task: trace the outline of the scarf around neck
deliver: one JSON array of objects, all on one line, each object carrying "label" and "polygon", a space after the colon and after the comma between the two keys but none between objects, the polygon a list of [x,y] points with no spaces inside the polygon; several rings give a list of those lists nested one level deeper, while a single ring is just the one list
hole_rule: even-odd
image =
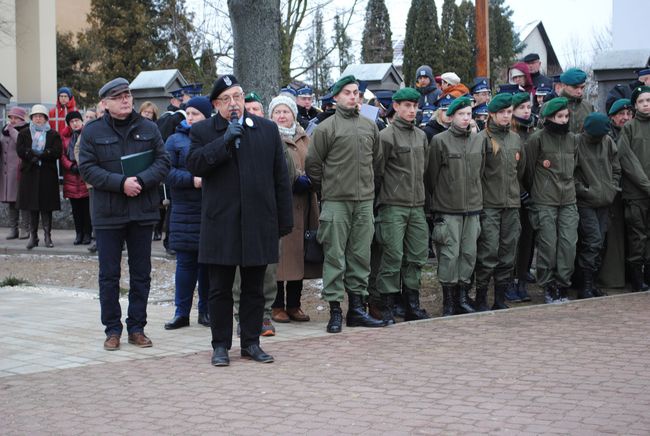
[{"label": "scarf around neck", "polygon": [[32,149],[35,154],[40,155],[43,153],[45,147],[46,139],[46,134],[50,129],[50,125],[46,122],[43,126],[39,126],[30,121],[30,131],[32,139]]},{"label": "scarf around neck", "polygon": [[296,123],[294,122],[291,128],[290,126],[289,128],[278,125],[279,132],[282,137],[287,137],[292,138],[295,136],[296,130]]}]

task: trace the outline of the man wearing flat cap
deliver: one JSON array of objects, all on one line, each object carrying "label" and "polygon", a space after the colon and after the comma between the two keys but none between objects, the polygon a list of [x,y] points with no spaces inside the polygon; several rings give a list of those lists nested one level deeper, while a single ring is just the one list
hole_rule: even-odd
[{"label": "man wearing flat cap", "polygon": [[[144,333],[147,317],[146,307],[150,288],[151,256],[151,246],[153,226],[159,219],[158,202],[158,186],[165,178],[170,168],[170,162],[163,141],[155,124],[139,115],[133,108],[133,100],[127,79],[117,78],[105,84],[99,91],[99,96],[107,109],[102,117],[91,122],[83,129],[80,139],[79,170],[85,182],[93,186],[92,199],[92,218],[98,252],[101,316],[107,338],[103,347],[110,351],[119,349],[122,330],[121,309],[119,301],[122,246],[126,242],[129,261],[129,306],[126,321],[129,343],[139,347],[152,347],[152,342]],[[126,161],[125,156],[143,153]],[[128,161],[137,163],[129,170]]]},{"label": "man wearing flat cap", "polygon": [[235,76],[226,74],[215,81],[210,97],[217,114],[210,119],[194,124],[190,133],[191,143],[187,161],[188,170],[202,179],[203,196],[199,250],[199,262],[208,264],[210,289],[209,302],[213,350],[212,365],[227,366],[230,362],[228,352],[232,344],[233,318],[233,296],[232,291],[235,272],[239,269],[241,280],[239,315],[241,331],[241,356],[265,363],[273,362],[273,357],[265,353],[259,346],[264,310],[263,282],[267,265],[278,262],[279,238],[291,232],[293,223],[290,183],[281,139],[275,123],[245,111],[245,95]]},{"label": "man wearing flat cap", "polygon": [[424,175],[428,161],[428,142],[426,134],[415,126],[418,104],[421,95],[416,89],[408,87],[398,90],[392,97],[392,104],[396,113],[392,123],[379,133],[384,158],[378,172],[378,176],[381,181],[377,198],[378,210],[376,221],[376,238],[382,248],[381,259],[376,281],[376,289],[379,294],[374,296],[371,309],[373,315],[389,324],[394,324],[393,306],[402,289],[405,309],[405,321],[429,318],[426,311],[420,307],[421,270],[428,258],[428,228],[424,210],[425,198]]},{"label": "man wearing flat cap", "polygon": [[323,244],[325,258],[323,268],[323,297],[330,305],[330,319],[326,329],[330,333],[339,333],[342,329],[342,311],[340,305],[347,291],[349,303],[346,326],[383,327],[385,322],[367,315],[365,306],[370,268],[370,248],[374,231],[373,218],[373,202],[375,194],[375,178],[382,159],[378,127],[374,122],[360,116],[357,104],[359,100],[359,84],[353,75],[341,77],[334,85],[331,92],[337,104],[335,114],[320,123],[313,132],[305,166],[306,172],[315,188],[320,189],[323,202],[317,239]]},{"label": "man wearing flat cap", "polygon": [[570,68],[560,75],[560,81],[562,85],[561,96],[568,98],[568,108],[570,113],[569,124],[569,131],[576,134],[582,132],[584,120],[589,114],[595,111],[594,106],[583,98],[586,85],[587,75],[585,71],[575,68]]},{"label": "man wearing flat cap", "polygon": [[541,60],[539,54],[535,53],[529,53],[523,58],[523,62],[524,62],[528,65],[531,76],[532,81],[535,88],[539,88],[541,84],[550,84],[551,80],[546,76],[541,73]]}]

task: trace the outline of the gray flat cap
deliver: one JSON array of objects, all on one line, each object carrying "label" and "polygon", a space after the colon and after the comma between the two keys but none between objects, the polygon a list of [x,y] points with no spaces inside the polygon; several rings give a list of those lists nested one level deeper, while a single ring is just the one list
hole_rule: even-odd
[{"label": "gray flat cap", "polygon": [[99,97],[103,99],[109,97],[115,96],[129,90],[129,83],[125,78],[118,77],[108,82],[101,87],[99,91]]}]

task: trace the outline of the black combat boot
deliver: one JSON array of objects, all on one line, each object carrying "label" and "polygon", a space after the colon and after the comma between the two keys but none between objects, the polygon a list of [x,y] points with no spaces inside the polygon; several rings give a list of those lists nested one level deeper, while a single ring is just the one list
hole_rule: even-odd
[{"label": "black combat boot", "polygon": [[507,283],[503,283],[499,284],[495,284],[494,303],[491,310],[497,310],[506,309],[510,308],[505,304],[505,296],[506,290],[512,285]]},{"label": "black combat boot", "polygon": [[531,298],[527,291],[527,281],[525,280],[519,280],[517,284],[517,293],[519,298],[521,302],[530,302]]},{"label": "black combat boot", "polygon": [[384,321],[376,319],[368,315],[366,311],[362,296],[361,295],[348,292],[349,306],[346,318],[346,326],[351,327],[383,327],[386,325]]},{"label": "black combat boot", "polygon": [[644,273],[643,278],[644,276],[644,282],[650,286],[650,264],[645,264],[644,267]]},{"label": "black combat boot", "polygon": [[342,314],[342,310],[339,302],[330,302],[330,319],[327,325],[326,331],[329,333],[340,333],[342,330],[342,323],[343,319]]},{"label": "black combat boot", "polygon": [[509,302],[513,302],[517,303],[523,301],[519,293],[519,288],[513,282],[506,288],[504,296]]},{"label": "black combat boot", "polygon": [[50,211],[48,212],[43,212],[43,221],[44,239],[44,243],[46,247],[50,248],[54,247],[51,237],[52,223],[52,212]]},{"label": "black combat boot", "polygon": [[395,321],[392,310],[395,294],[382,294],[377,297],[369,299],[368,306],[368,312],[372,318],[383,320],[388,325],[395,324]]},{"label": "black combat boot", "polygon": [[583,272],[583,286],[579,289],[577,297],[579,299],[586,299],[594,297],[593,290],[593,272],[587,269],[583,269],[582,274]]},{"label": "black combat boot", "polygon": [[414,289],[404,288],[403,293],[405,312],[405,321],[420,320],[425,319],[429,319],[429,315],[427,313],[424,309],[420,307],[420,294],[419,290]]},{"label": "black combat boot", "polygon": [[481,312],[490,310],[488,306],[487,299],[487,291],[488,293],[487,287],[477,287],[476,291],[475,308],[476,312]]},{"label": "black combat boot", "polygon": [[644,279],[643,266],[642,264],[632,264],[632,273],[631,284],[634,292],[640,292],[647,291],[649,288]]},{"label": "black combat boot", "polygon": [[457,300],[457,314],[475,313],[475,310],[468,298],[469,284],[459,284],[456,286]]},{"label": "black combat boot", "polygon": [[606,291],[604,291],[598,287],[598,282],[599,272],[601,271],[595,271],[593,274],[593,282],[592,293],[594,297],[601,297],[606,296],[608,295]]},{"label": "black combat boot", "polygon": [[550,284],[545,287],[545,302],[546,304],[550,304],[559,303],[560,299],[559,292],[555,284]]},{"label": "black combat boot", "polygon": [[455,302],[454,297],[455,289],[455,285],[442,285],[443,301],[442,317],[449,316],[453,316],[455,313]]},{"label": "black combat boot", "polygon": [[393,316],[393,317],[398,318],[405,318],[405,308],[403,302],[403,291],[400,293],[395,295],[392,308],[391,308]]}]

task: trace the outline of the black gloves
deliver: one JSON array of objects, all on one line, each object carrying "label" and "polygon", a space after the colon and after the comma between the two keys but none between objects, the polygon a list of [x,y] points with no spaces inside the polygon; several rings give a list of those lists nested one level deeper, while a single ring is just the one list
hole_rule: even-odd
[{"label": "black gloves", "polygon": [[223,139],[226,145],[232,145],[232,144],[236,138],[240,138],[244,132],[244,128],[241,124],[237,123],[230,123],[223,137]]}]

